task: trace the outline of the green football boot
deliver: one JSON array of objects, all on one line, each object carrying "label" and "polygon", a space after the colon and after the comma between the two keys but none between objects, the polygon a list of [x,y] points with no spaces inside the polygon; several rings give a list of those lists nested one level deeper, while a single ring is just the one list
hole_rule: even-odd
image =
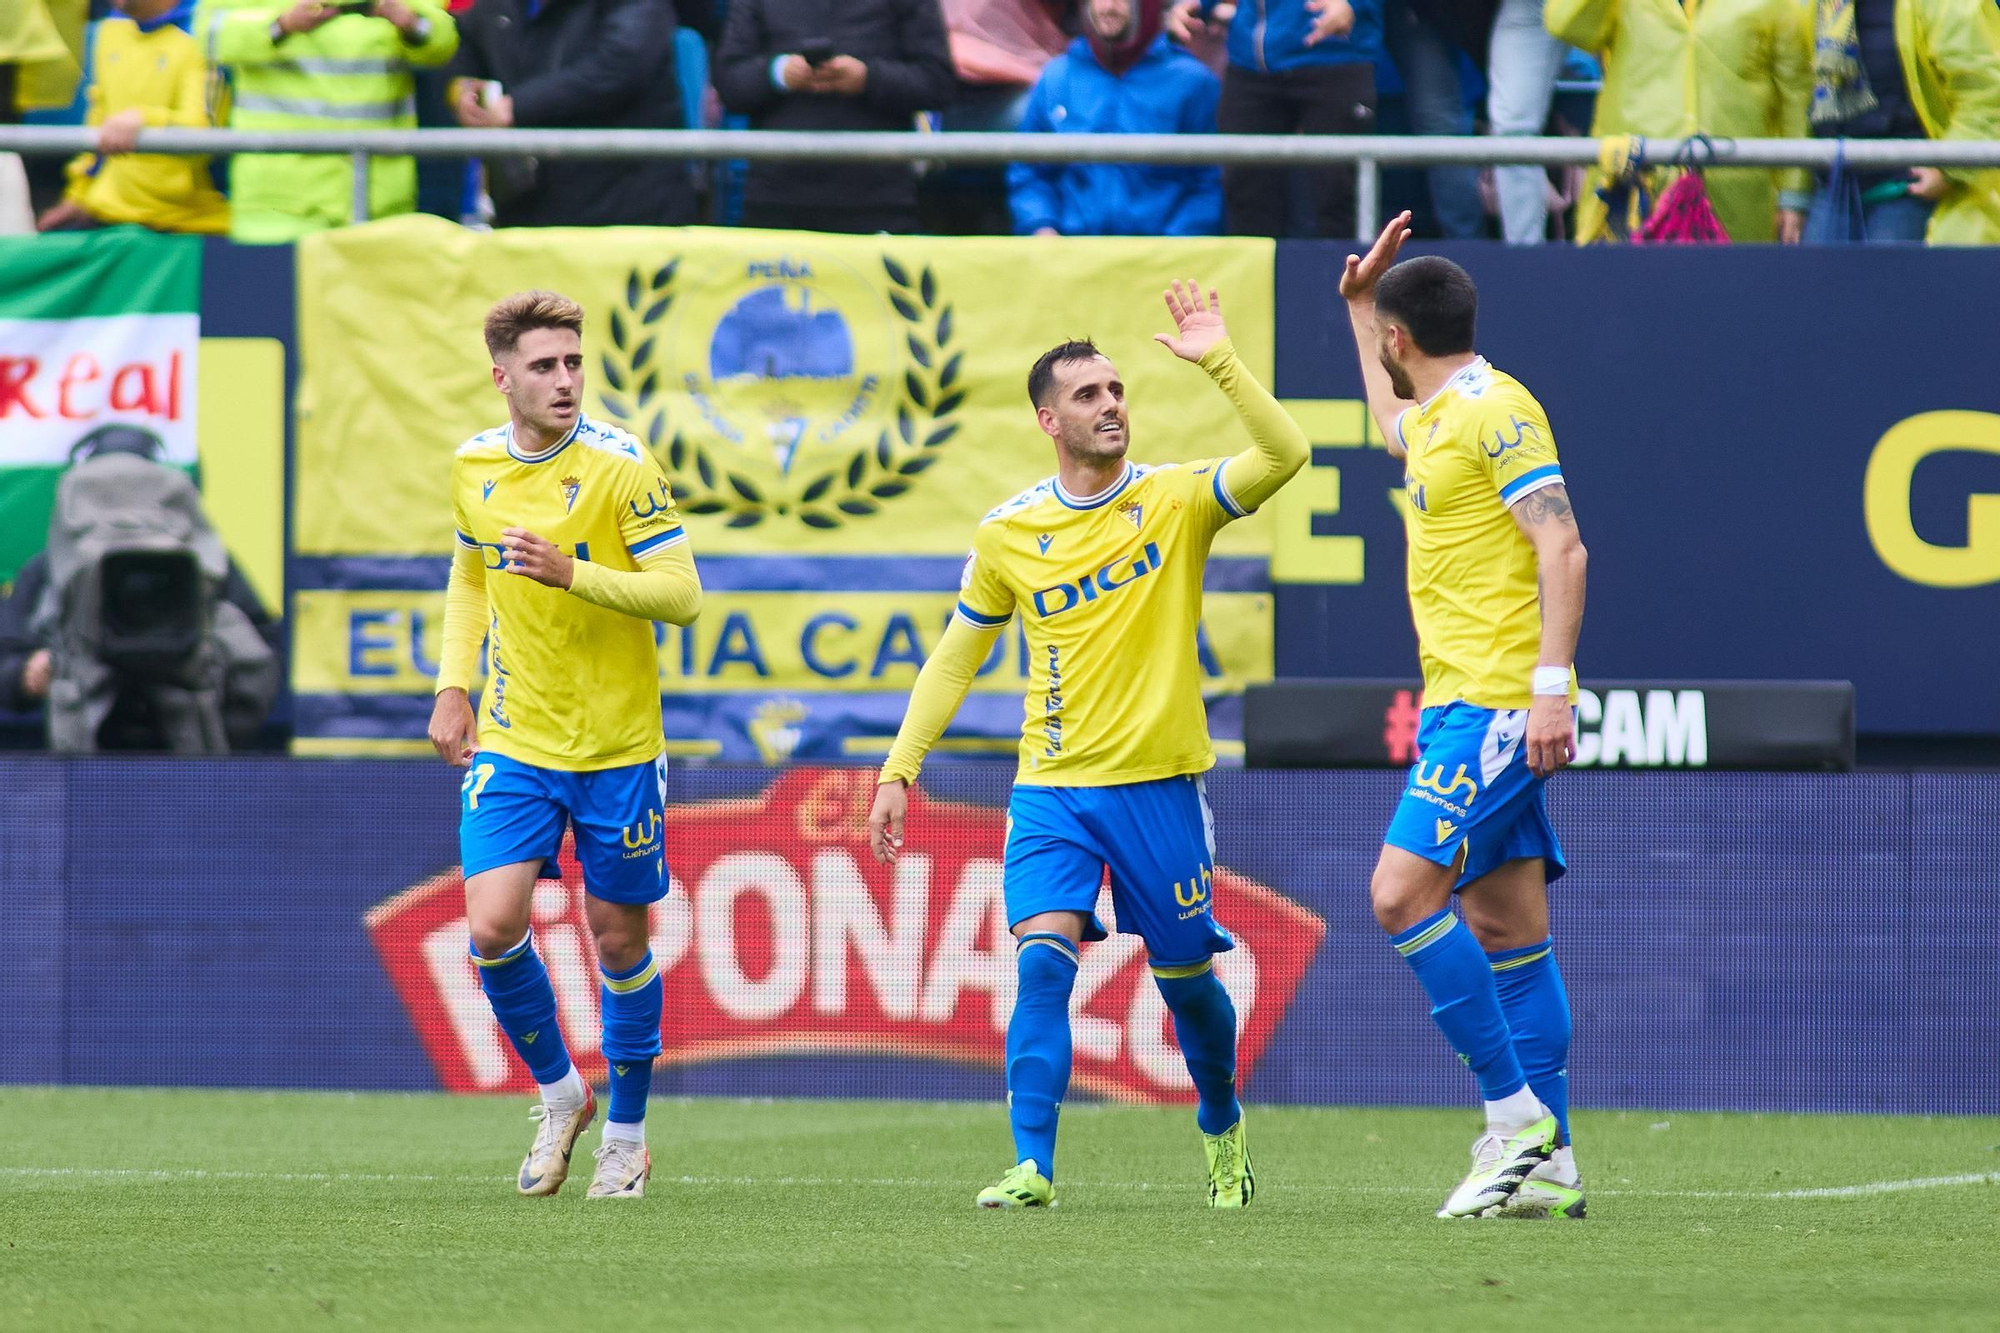
[{"label": "green football boot", "polygon": [[1492,1214],[1508,1203],[1536,1167],[1549,1160],[1555,1151],[1558,1128],[1554,1115],[1547,1115],[1509,1136],[1490,1131],[1477,1138],[1473,1147],[1473,1168],[1437,1212],[1439,1218],[1477,1217]]},{"label": "green football boot", "polygon": [[1583,1183],[1571,1147],[1565,1146],[1555,1150],[1550,1160],[1537,1166],[1500,1212],[1500,1216],[1506,1218],[1579,1220],[1587,1217]]},{"label": "green football boot", "polygon": [[1245,1136],[1243,1119],[1239,1118],[1235,1124],[1220,1134],[1203,1136],[1209,1176],[1209,1205],[1214,1208],[1243,1208],[1250,1204],[1254,1196],[1254,1178]]},{"label": "green football boot", "polygon": [[1052,1182],[1040,1173],[1038,1163],[1030,1159],[1017,1164],[1003,1175],[999,1182],[982,1190],[976,1200],[978,1207],[985,1208],[1043,1207],[1053,1204],[1054,1193]]}]

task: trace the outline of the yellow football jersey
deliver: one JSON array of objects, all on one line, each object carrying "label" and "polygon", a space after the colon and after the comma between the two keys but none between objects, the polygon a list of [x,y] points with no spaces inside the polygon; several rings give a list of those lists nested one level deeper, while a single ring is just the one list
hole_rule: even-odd
[{"label": "yellow football jersey", "polygon": [[998,507],[982,521],[962,577],[957,614],[976,626],[1004,626],[1019,610],[1025,631],[1031,674],[1019,754],[1018,782],[1054,786],[1109,785],[1202,772],[1213,765],[1195,646],[1205,563],[1216,532],[1243,512],[1221,484],[1221,459],[1153,467],[1128,462],[1120,480],[1097,497],[1075,498],[1052,477]]},{"label": "yellow football jersey", "polygon": [[511,426],[484,432],[462,445],[454,458],[452,484],[458,543],[482,552],[486,572],[488,680],[479,719],[479,746],[536,766],[572,771],[591,771],[651,761],[664,749],[655,631],[652,624],[501,569],[502,534],[508,527],[528,529],[580,560],[622,571],[638,570],[642,559],[687,541],[667,480],[654,457],[631,434],[580,418],[558,449],[527,462],[514,452]]},{"label": "yellow football jersey", "polygon": [[1538,664],[1541,624],[1535,550],[1513,519],[1511,506],[1536,491],[1563,482],[1553,436],[1541,406],[1521,384],[1478,358],[1453,376],[1431,400],[1404,411],[1395,425],[1406,455],[1407,580],[1424,675],[1424,699],[1427,707],[1459,700],[1489,709],[1519,709],[1532,705],[1532,675]]}]

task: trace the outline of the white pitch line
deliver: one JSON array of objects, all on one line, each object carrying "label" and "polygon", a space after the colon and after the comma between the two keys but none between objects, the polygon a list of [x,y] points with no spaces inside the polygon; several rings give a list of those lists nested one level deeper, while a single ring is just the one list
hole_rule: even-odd
[{"label": "white pitch line", "polygon": [[1766,1197],[1789,1199],[1801,1199],[1831,1197],[1851,1197],[1955,1186],[1983,1184],[2000,1184],[2000,1172],[1994,1172],[1877,1182],[1846,1186],[1796,1189],[1776,1192]]},{"label": "white pitch line", "polygon": [[[47,1179],[64,1178],[151,1181],[268,1181],[306,1183],[427,1183],[486,1184],[502,1177],[408,1173],[265,1172],[236,1170],[50,1167],[0,1167],[0,1177]],[[2000,1185],[2000,1171],[1776,1191],[1689,1191],[1606,1188],[1590,1190],[1600,1196],[1768,1201],[1861,1197],[1917,1190],[1978,1185]],[[846,1178],[792,1175],[772,1177],[682,1175],[661,1180],[685,1185],[757,1188],[870,1188],[955,1189],[969,1182],[895,1178]],[[1295,1183],[1275,1186],[1281,1192],[1408,1195],[1435,1193],[1435,1187],[1411,1185]],[[1080,1181],[1064,1180],[1065,1188],[1147,1191],[1197,1191],[1198,1182]]]}]

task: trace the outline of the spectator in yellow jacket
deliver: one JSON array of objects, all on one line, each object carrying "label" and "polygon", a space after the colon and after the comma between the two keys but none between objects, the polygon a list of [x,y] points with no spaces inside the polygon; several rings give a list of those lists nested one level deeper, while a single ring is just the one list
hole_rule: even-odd
[{"label": "spectator in yellow jacket", "polygon": [[[1895,30],[1910,98],[1930,138],[2000,141],[2000,10],[1992,0],[1898,0],[1895,10]],[[1911,191],[1935,202],[1926,238],[1933,245],[2000,245],[2000,169],[1917,169]]]},{"label": "spectator in yellow jacket", "polygon": [[[1673,139],[1698,133],[1716,137],[1805,137],[1811,82],[1810,14],[1801,0],[1548,0],[1543,19],[1553,36],[1597,54],[1606,71],[1591,134]],[[1707,188],[1719,221],[1733,241],[1771,241],[1779,235],[1779,189],[1794,208],[1804,208],[1810,179],[1804,170],[1726,168],[1707,171]],[[1605,206],[1596,194],[1604,180],[1593,170],[1575,217],[1579,243],[1603,239],[1607,231]],[[1803,215],[1793,211],[1784,218],[1785,238],[1795,240]]]},{"label": "spectator in yellow jacket", "polygon": [[87,20],[88,0],[0,0],[0,124],[16,123],[22,110],[50,110],[68,106],[73,99],[80,74],[79,58]]},{"label": "spectator in yellow jacket", "polygon": [[[1817,0],[1810,120],[1817,138],[1918,138],[2000,141],[2000,10],[1989,0]],[[1807,243],[1928,241],[1933,244],[2000,244],[2000,170],[1921,167],[1847,170],[1838,190],[1829,172],[1821,175],[1804,231]]]},{"label": "spectator in yellow jacket", "polygon": [[186,29],[195,0],[113,0],[120,15],[98,24],[92,53],[87,123],[98,128],[98,151],[75,159],[69,166],[70,185],[61,203],[44,213],[37,228],[49,230],[128,223],[165,231],[220,233],[228,229],[228,202],[214,189],[205,158],[133,152],[138,132],[145,127],[210,127],[209,76],[201,51]]}]

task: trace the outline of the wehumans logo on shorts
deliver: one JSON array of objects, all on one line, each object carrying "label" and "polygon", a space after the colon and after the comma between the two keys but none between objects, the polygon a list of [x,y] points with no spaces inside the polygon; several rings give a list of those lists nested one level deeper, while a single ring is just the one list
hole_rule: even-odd
[{"label": "wehumans logo on shorts", "polygon": [[1184,882],[1176,881],[1173,887],[1174,899],[1185,910],[1180,913],[1178,919],[1187,920],[1209,911],[1212,874],[1210,867],[1204,866],[1199,870],[1199,875]]},{"label": "wehumans logo on shorts", "polygon": [[1450,802],[1459,788],[1463,786],[1468,793],[1465,805],[1469,806],[1478,794],[1478,783],[1468,775],[1465,764],[1460,764],[1448,784],[1443,779],[1444,766],[1441,762],[1430,766],[1430,771],[1426,773],[1426,765],[1420,761],[1415,765],[1412,788],[1424,788],[1434,793],[1446,803]]},{"label": "wehumans logo on shorts", "polygon": [[623,859],[637,859],[653,853],[662,828],[662,813],[656,809],[649,811],[635,824],[624,827],[621,837],[624,847],[628,849]]}]

